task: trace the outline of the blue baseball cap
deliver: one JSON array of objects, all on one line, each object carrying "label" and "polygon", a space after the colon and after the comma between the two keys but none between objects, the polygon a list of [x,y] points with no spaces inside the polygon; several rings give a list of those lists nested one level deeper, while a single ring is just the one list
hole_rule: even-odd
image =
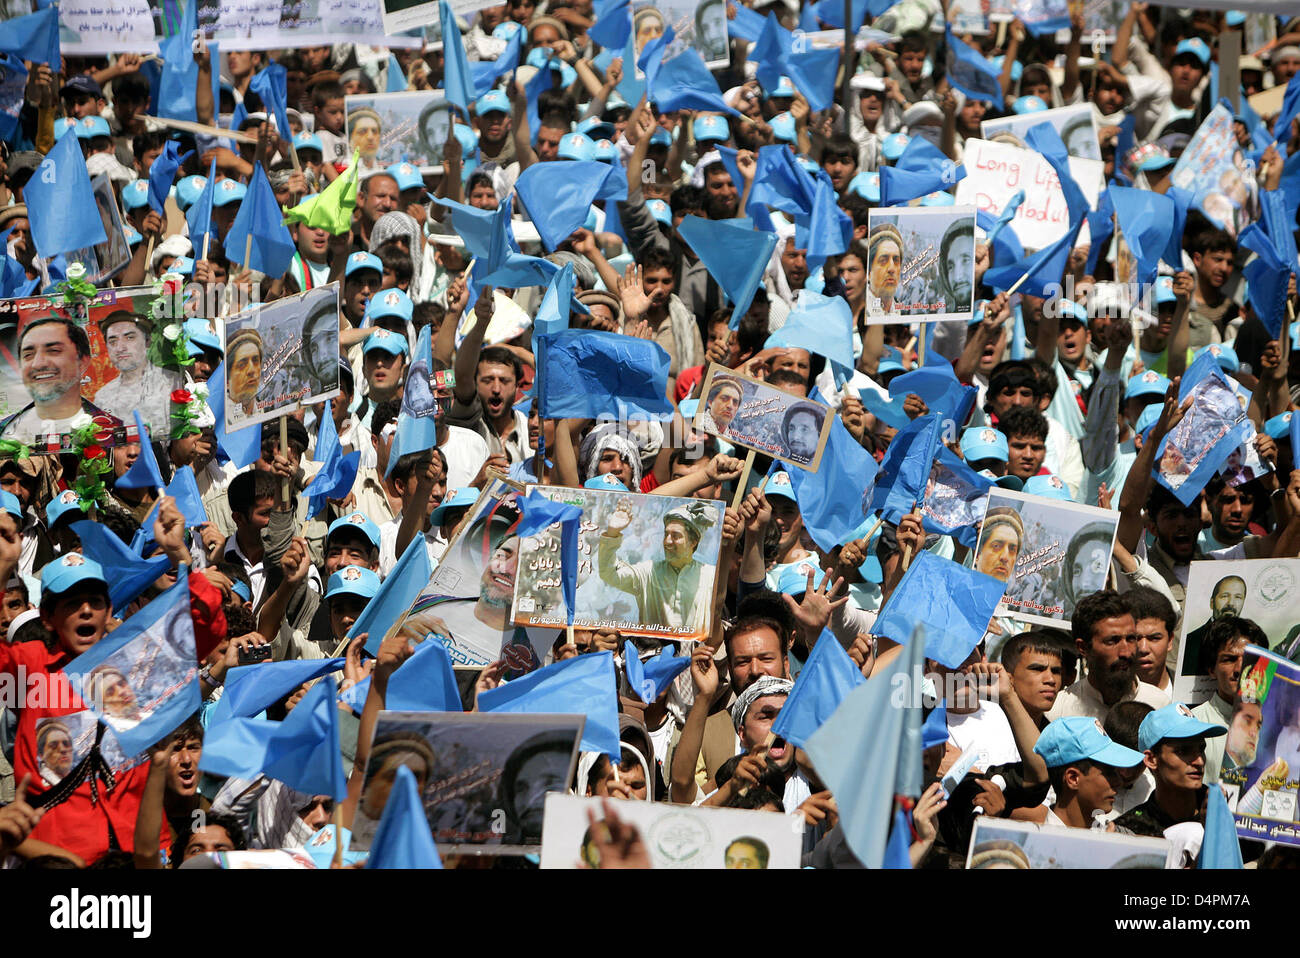
[{"label": "blue baseball cap", "polygon": [[672,143],[672,138],[668,131],[662,127],[657,126],[650,136],[649,146],[652,147],[658,146],[671,147]]},{"label": "blue baseball cap", "polygon": [[360,566],[347,566],[332,574],[328,581],[328,590],[325,597],[328,600],[340,595],[352,595],[368,600],[374,597],[380,587],[380,579],[374,571]]},{"label": "blue baseball cap", "polygon": [[688,424],[692,422],[698,410],[699,402],[699,398],[683,399],[678,405],[678,409],[682,417]]},{"label": "blue baseball cap", "polygon": [[1165,303],[1175,302],[1177,298],[1173,288],[1173,276],[1162,275],[1157,277],[1155,285],[1156,297],[1156,302],[1158,306]]},{"label": "blue baseball cap", "polygon": [[55,120],[54,129],[56,141],[61,140],[63,136],[76,131],[78,124],[76,118],[59,118]]},{"label": "blue baseball cap", "polygon": [[1125,389],[1124,396],[1125,400],[1151,395],[1163,397],[1167,392],[1170,386],[1170,381],[1164,376],[1152,370],[1147,370],[1130,378]]},{"label": "blue baseball cap", "polygon": [[609,139],[600,139],[595,142],[593,158],[597,161],[613,165],[617,162],[618,154],[617,149]]},{"label": "blue baseball cap", "polygon": [[392,164],[386,168],[386,172],[393,177],[397,183],[399,191],[405,191],[409,189],[424,187],[424,181],[418,168],[406,162]]},{"label": "blue baseball cap", "polygon": [[214,332],[206,319],[199,318],[186,320],[183,326],[188,345],[189,353],[192,357],[201,355],[204,350],[212,350],[225,355],[219,336]]},{"label": "blue baseball cap", "polygon": [[808,157],[803,155],[798,155],[795,159],[797,164],[803,169],[811,174],[815,178],[820,168],[815,162]]},{"label": "blue baseball cap", "polygon": [[323,155],[324,151],[323,143],[318,135],[313,132],[303,131],[293,137],[292,144],[295,152],[307,149],[313,149],[319,152]]},{"label": "blue baseball cap", "polygon": [[107,589],[107,583],[102,567],[96,562],[75,551],[61,556],[45,565],[41,571],[42,594],[62,594],[85,582],[95,582]]},{"label": "blue baseball cap", "polygon": [[594,476],[584,482],[584,488],[597,489],[628,491],[623,482],[616,476],[611,473],[605,473],[600,475]]},{"label": "blue baseball cap", "polygon": [[509,114],[512,109],[508,98],[504,91],[499,89],[491,89],[475,101],[474,108],[475,115],[482,116],[490,112],[503,112]]},{"label": "blue baseball cap", "polygon": [[1211,58],[1211,51],[1207,44],[1197,36],[1180,41],[1175,49],[1174,62],[1180,57],[1186,55],[1194,56],[1199,62],[1201,68],[1205,69]]},{"label": "blue baseball cap", "polygon": [[1008,445],[1005,435],[1000,431],[987,426],[967,428],[963,433],[960,442],[960,449],[965,460],[969,462],[993,459],[1003,462],[1008,461]]},{"label": "blue baseball cap", "polygon": [[595,146],[593,141],[583,133],[575,132],[566,135],[561,139],[557,153],[558,159],[563,159],[584,161],[594,159]]},{"label": "blue baseball cap", "polygon": [[661,199],[651,199],[646,202],[646,207],[656,221],[664,225],[672,226],[672,213],[671,208],[668,203]]},{"label": "blue baseball cap", "polygon": [[334,520],[328,528],[326,539],[327,544],[330,537],[341,529],[346,529],[360,531],[371,543],[377,549],[381,543],[381,534],[378,526],[365,514],[355,510],[352,514]]},{"label": "blue baseball cap", "polygon": [[815,563],[803,561],[789,565],[782,569],[777,580],[777,591],[783,594],[793,596],[804,594],[807,590],[808,573],[813,573],[813,588],[819,588],[826,574]]},{"label": "blue baseball cap", "polygon": [[1200,736],[1211,737],[1226,735],[1227,727],[1200,721],[1193,716],[1190,709],[1184,703],[1176,702],[1155,710],[1148,714],[1139,727],[1139,749],[1144,752],[1152,750],[1159,742],[1168,739],[1182,739]]},{"label": "blue baseball cap", "polygon": [[878,203],[880,199],[880,176],[878,171],[863,171],[856,174],[850,181],[848,185],[848,192],[855,193],[870,202]]},{"label": "blue baseball cap", "polygon": [[1058,768],[1085,760],[1116,768],[1129,768],[1143,763],[1143,754],[1111,740],[1097,719],[1085,716],[1075,716],[1055,719],[1040,733],[1033,751],[1042,757],[1048,768]]},{"label": "blue baseball cap", "polygon": [[893,133],[884,137],[881,143],[881,152],[886,159],[892,161],[898,159],[910,141],[909,137],[902,133]]},{"label": "blue baseball cap", "polygon": [[249,585],[240,581],[235,581],[231,587],[231,591],[238,596],[245,602],[252,602],[252,594]]},{"label": "blue baseball cap", "polygon": [[925,207],[945,207],[955,205],[955,197],[951,193],[944,191],[936,191],[927,194],[922,197],[919,205]]},{"label": "blue baseball cap", "polygon": [[233,179],[227,178],[220,180],[214,189],[213,198],[213,206],[222,206],[241,201],[247,195],[247,186]]},{"label": "blue baseball cap", "polygon": [[1289,432],[1292,413],[1286,412],[1271,418],[1264,423],[1264,433],[1276,440],[1289,439]]},{"label": "blue baseball cap", "polygon": [[1225,13],[1225,23],[1229,26],[1237,26],[1243,23],[1246,18],[1245,12],[1236,10],[1230,10]]},{"label": "blue baseball cap", "polygon": [[693,124],[693,134],[696,141],[702,143],[708,141],[723,142],[731,138],[731,133],[729,125],[724,117],[716,114],[709,114],[696,117]]},{"label": "blue baseball cap", "polygon": [[1074,501],[1067,485],[1057,476],[1053,474],[1039,474],[1024,480],[1023,493],[1065,501]]},{"label": "blue baseball cap", "polygon": [[797,94],[789,78],[783,75],[779,77],[778,83],[775,89],[770,91],[763,89],[763,96],[770,98],[792,98]]},{"label": "blue baseball cap", "polygon": [[878,376],[882,377],[890,373],[904,372],[905,368],[899,360],[892,358],[884,358],[879,361],[877,369]]},{"label": "blue baseball cap", "polygon": [[[1018,59],[1012,62],[1011,77],[1012,82],[1017,82],[1021,77],[1023,70],[1023,65]],[[1000,55],[995,57],[989,58],[989,62],[1000,72],[1004,61],[1004,56]]]},{"label": "blue baseball cap", "polygon": [[1160,416],[1163,409],[1163,405],[1159,403],[1153,403],[1146,406],[1142,411],[1135,424],[1135,430],[1145,438],[1148,429],[1156,423]]},{"label": "blue baseball cap", "polygon": [[383,268],[382,261],[375,254],[365,251],[356,251],[349,256],[345,267],[345,278],[362,269],[370,269],[379,273],[382,278]]},{"label": "blue baseball cap", "polygon": [[780,496],[798,502],[794,493],[789,475],[783,468],[769,475],[763,488],[765,497]]},{"label": "blue baseball cap", "polygon": [[430,526],[438,526],[442,524],[445,516],[448,511],[455,509],[472,507],[477,501],[479,494],[479,490],[471,486],[451,490],[443,500],[432,512],[430,516]]},{"label": "blue baseball cap", "polygon": [[101,116],[94,115],[81,118],[76,126],[76,135],[81,139],[91,139],[97,137],[111,137],[111,132],[107,120]]},{"label": "blue baseball cap", "polygon": [[1197,351],[1194,358],[1198,358],[1203,354],[1207,352],[1214,356],[1220,368],[1230,374],[1238,371],[1240,367],[1240,361],[1232,345],[1217,343],[1211,343]]},{"label": "blue baseball cap", "polygon": [[497,25],[492,32],[492,36],[497,39],[504,40],[508,42],[519,30],[523,29],[523,25],[514,21],[507,20]]},{"label": "blue baseball cap", "polygon": [[1022,115],[1045,111],[1048,109],[1048,105],[1040,97],[1033,95],[1028,95],[1017,98],[1013,103],[1013,110],[1018,115]]},{"label": "blue baseball cap", "polygon": [[593,140],[610,139],[616,134],[614,124],[605,121],[599,116],[590,116],[578,123],[576,128],[577,132],[583,133]]},{"label": "blue baseball cap", "polygon": [[21,524],[24,519],[23,509],[19,500],[14,494],[0,490],[0,511],[8,512]]},{"label": "blue baseball cap", "polygon": [[631,111],[632,106],[616,89],[610,93],[606,100],[602,115],[607,115],[622,110],[626,110]]},{"label": "blue baseball cap", "polygon": [[1064,321],[1069,320],[1076,321],[1086,326],[1089,320],[1086,308],[1074,301],[1062,297],[1057,301],[1058,309],[1061,313],[1060,320]]},{"label": "blue baseball cap", "polygon": [[409,345],[406,336],[395,333],[383,327],[376,327],[372,333],[368,336],[363,347],[363,355],[376,350],[381,350],[393,355],[409,355]]},{"label": "blue baseball cap", "polygon": [[788,111],[773,116],[770,123],[774,139],[782,142],[791,143],[797,142],[796,126],[794,117]]},{"label": "blue baseball cap", "polygon": [[387,316],[395,316],[409,323],[413,314],[413,305],[408,295],[398,288],[389,288],[378,293],[370,298],[365,311],[365,319],[372,322],[376,319]]},{"label": "blue baseball cap", "polygon": [[123,205],[127,211],[144,207],[148,204],[148,179],[137,179],[123,186],[121,193]]},{"label": "blue baseball cap", "polygon": [[193,175],[182,178],[176,185],[176,201],[182,211],[188,210],[198,199],[207,183],[207,177],[200,175]]}]

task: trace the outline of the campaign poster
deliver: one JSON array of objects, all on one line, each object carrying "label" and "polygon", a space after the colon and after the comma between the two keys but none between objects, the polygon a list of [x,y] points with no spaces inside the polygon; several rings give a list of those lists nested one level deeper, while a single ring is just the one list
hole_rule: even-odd
[{"label": "campaign poster", "polygon": [[1257,559],[1230,561],[1208,559],[1190,563],[1181,624],[1173,690],[1174,700],[1197,704],[1215,695],[1216,683],[1210,672],[1213,663],[1205,660],[1203,650],[1211,628],[1217,620],[1229,617],[1244,618],[1257,625],[1268,639],[1267,649],[1284,659],[1300,663],[1300,618],[1295,614],[1300,602],[1300,559]]},{"label": "campaign poster", "polygon": [[[147,749],[197,710],[201,704],[195,638],[190,612],[188,579],[183,569],[175,584],[129,618],[111,634],[66,666],[66,672],[80,696],[111,730],[126,753],[132,754]],[[79,553],[68,553],[56,561],[71,565],[83,561]]]},{"label": "campaign poster", "polygon": [[85,280],[97,285],[105,282],[128,265],[132,256],[112,182],[105,173],[92,178],[92,190],[106,237],[105,241],[92,247],[71,251],[65,255],[68,263],[80,262],[87,270]]},{"label": "campaign poster", "polygon": [[[55,785],[89,755],[101,723],[95,713],[88,710],[39,719],[36,724],[36,751],[39,775],[45,788]],[[100,754],[114,775],[127,770],[146,760],[148,756],[144,751],[131,755],[126,753],[111,729],[105,727],[100,743]]]},{"label": "campaign poster", "polygon": [[[948,7],[948,21],[955,35],[959,37],[987,35],[989,31],[989,18],[986,12],[988,5],[980,0],[952,0]],[[943,33],[943,24],[933,23],[931,27],[932,32]]]},{"label": "campaign poster", "polygon": [[[386,34],[393,35],[418,28],[424,28],[426,41],[441,42],[441,30],[438,0],[380,0],[379,4],[382,17],[383,29]],[[478,10],[496,5],[490,0],[450,0],[449,5],[453,13],[471,22]]]},{"label": "campaign poster", "polygon": [[[1090,47],[1095,51],[1101,47],[1115,44],[1118,26],[1124,18],[1128,6],[1114,0],[1082,0],[1083,19],[1082,42],[1085,47]],[[1070,29],[1056,31],[1056,42],[1063,46],[1069,43]]]},{"label": "campaign poster", "polygon": [[1069,626],[1077,600],[1105,588],[1119,516],[1114,511],[1000,489],[991,490],[976,547],[974,568],[1008,584],[998,613],[1024,622],[1058,628]]},{"label": "campaign poster", "polygon": [[[680,805],[628,800],[615,803],[619,820],[638,828],[654,869],[799,869],[804,828],[803,815],[763,811]],[[599,850],[592,836],[603,827],[604,814],[602,800],[554,793],[547,795],[540,865],[541,869],[599,868]],[[597,817],[594,826],[588,821],[588,811]]]},{"label": "campaign poster", "polygon": [[700,403],[693,424],[694,428],[734,444],[803,468],[811,472],[817,471],[834,416],[827,405],[796,396],[758,380],[712,363],[702,390],[704,401]]},{"label": "campaign poster", "polygon": [[338,283],[331,284],[257,306],[231,316],[225,321],[226,393],[225,414],[227,432],[256,425],[339,394],[339,328]]},{"label": "campaign poster", "polygon": [[442,642],[456,668],[476,670],[499,660],[507,662],[506,678],[517,678],[543,665],[563,627],[519,628],[512,623],[510,615],[519,564],[520,540],[515,532],[522,514],[516,502],[524,487],[501,478],[491,478],[454,532],[428,583],[401,622],[398,632],[418,642],[433,639]]},{"label": "campaign poster", "polygon": [[[958,182],[955,197],[958,204],[972,204],[978,209],[998,216],[1017,192],[1023,191],[1026,196],[1009,223],[1027,251],[1040,249],[1062,238],[1069,228],[1069,212],[1057,173],[1044,157],[1037,152],[987,140],[971,138],[965,141],[963,162],[968,175]],[[1069,172],[1091,207],[1095,209],[1103,185],[1104,163],[1071,156],[1068,162]],[[1089,240],[1086,223],[1076,244],[1083,245]]]},{"label": "campaign poster", "polygon": [[917,321],[959,320],[968,323],[972,317],[975,280],[975,208],[971,206],[872,209],[869,214],[867,245],[870,262],[867,266],[867,323],[909,323]]},{"label": "campaign poster", "polygon": [[1157,453],[1157,479],[1186,505],[1190,504],[1230,457],[1237,453],[1252,426],[1247,416],[1249,397],[1240,395],[1223,372],[1216,366],[1181,398],[1191,398],[1192,404],[1178,424],[1167,434]]},{"label": "campaign poster", "polygon": [[725,0],[656,0],[653,4],[633,3],[633,11],[638,55],[645,42],[662,34],[667,26],[672,26],[676,38],[664,51],[664,60],[670,59],[688,47],[694,47],[710,70],[726,68],[730,64]]},{"label": "campaign poster", "polygon": [[[535,486],[536,492],[557,502],[582,508],[574,627],[590,629],[613,628],[628,636],[637,635],[672,641],[702,640],[711,633],[714,585],[725,504],[719,501],[626,493],[618,491]],[[568,616],[562,589],[560,528],[557,524],[537,535],[526,537],[520,543],[512,616],[517,626],[564,628]]]},{"label": "campaign poster", "polygon": [[369,173],[380,171],[394,164],[407,163],[420,169],[422,174],[441,173],[445,146],[451,133],[453,110],[443,91],[411,91],[394,93],[353,95],[345,97],[345,128],[350,150],[360,151],[359,175],[363,178]]},{"label": "campaign poster", "polygon": [[1237,698],[1224,742],[1224,755],[1219,781],[1224,788],[1240,837],[1300,846],[1300,831],[1297,798],[1300,793],[1300,665],[1259,647],[1247,645]]},{"label": "campaign poster", "polygon": [[1027,150],[1026,136],[1029,130],[1043,123],[1049,123],[1059,134],[1070,156],[1095,161],[1102,161],[1094,113],[1091,104],[1079,104],[1023,115],[1015,115],[981,121],[981,136],[984,140],[1002,143]]},{"label": "campaign poster", "polygon": [[547,794],[566,791],[572,786],[585,719],[584,715],[454,713],[381,711],[377,721],[362,789],[352,826],[352,850],[370,849],[398,766],[406,765],[415,777],[433,836],[441,854],[534,854],[542,842]]},{"label": "campaign poster", "polygon": [[1042,826],[1031,823],[981,817],[975,819],[965,867],[969,870],[998,869],[1026,870],[1055,869],[1166,869],[1174,847],[1168,839],[1133,836],[1088,829]]},{"label": "campaign poster", "polygon": [[1236,139],[1232,111],[1223,103],[1219,103],[1210,112],[1196,131],[1173,167],[1170,177],[1171,184],[1192,193],[1194,206],[1214,223],[1234,236],[1258,218],[1258,191],[1254,161],[1248,158]]}]

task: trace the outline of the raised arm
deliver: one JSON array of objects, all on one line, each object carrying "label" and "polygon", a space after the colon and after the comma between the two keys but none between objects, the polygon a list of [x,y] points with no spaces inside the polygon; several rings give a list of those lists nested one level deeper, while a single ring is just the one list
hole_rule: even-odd
[{"label": "raised arm", "polygon": [[1116,541],[1131,553],[1136,553],[1143,530],[1142,512],[1151,489],[1157,450],[1165,436],[1179,423],[1193,402],[1192,396],[1180,404],[1178,397],[1180,379],[1172,381],[1166,396],[1161,414],[1130,468],[1120,498],[1120,521],[1118,525]]}]

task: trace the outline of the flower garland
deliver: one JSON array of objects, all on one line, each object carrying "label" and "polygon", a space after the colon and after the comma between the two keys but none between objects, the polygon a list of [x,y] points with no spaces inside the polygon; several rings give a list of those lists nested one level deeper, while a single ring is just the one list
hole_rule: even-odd
[{"label": "flower garland", "polygon": [[185,389],[176,389],[170,393],[171,411],[170,415],[171,423],[170,438],[174,440],[200,433],[201,429],[195,422],[202,414],[206,400]]},{"label": "flower garland", "polygon": [[85,279],[86,271],[84,265],[78,262],[68,266],[65,280],[53,285],[54,292],[62,297],[63,305],[75,314],[80,322],[84,323],[86,307],[101,291],[92,283]]},{"label": "flower garland", "polygon": [[[189,339],[182,322],[169,322],[162,327],[161,336],[151,336],[147,353],[148,360],[156,366],[163,367],[192,365],[194,361],[189,352]],[[173,318],[178,311],[183,315],[182,294],[184,279],[180,274],[166,273],[154,285],[155,297],[149,308],[150,315],[155,324]]]},{"label": "flower garland", "polygon": [[92,507],[102,503],[107,490],[100,477],[112,470],[112,463],[105,444],[113,438],[113,425],[111,420],[102,416],[96,416],[91,423],[72,429],[70,439],[78,457],[77,476],[72,488],[77,493],[83,512],[89,512]]}]

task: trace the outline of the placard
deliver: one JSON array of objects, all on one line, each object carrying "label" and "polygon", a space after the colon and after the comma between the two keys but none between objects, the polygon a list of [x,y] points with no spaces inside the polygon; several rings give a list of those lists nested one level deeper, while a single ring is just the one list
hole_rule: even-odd
[{"label": "placard", "polygon": [[[659,14],[657,25],[661,34],[664,25],[671,25],[675,34],[674,41],[665,48],[663,60],[667,61],[689,47],[694,47],[711,70],[729,67],[730,59],[725,0],[657,0],[653,4],[635,3],[633,9],[639,37],[650,32],[656,24],[655,12]],[[638,54],[643,44],[637,41]]]},{"label": "placard", "polygon": [[1171,184],[1192,193],[1194,205],[1212,221],[1235,237],[1248,225],[1256,220],[1258,213],[1258,189],[1255,179],[1255,164],[1245,154],[1238,143],[1234,132],[1232,112],[1221,102],[1214,107],[1196,131],[1173,167],[1170,177]]},{"label": "placard", "polygon": [[360,176],[398,163],[407,163],[419,168],[422,173],[441,173],[446,142],[451,134],[452,108],[442,91],[412,91],[396,93],[345,96],[345,129],[350,148],[360,151]]},{"label": "placard", "polygon": [[1029,823],[978,816],[975,821],[965,867],[969,869],[1163,869],[1171,866],[1168,861],[1174,847],[1167,839],[1132,836],[1090,829],[1042,826]]},{"label": "placard", "polygon": [[834,416],[833,412],[824,404],[802,398],[714,363],[710,365],[701,394],[705,400],[699,404],[693,423],[695,430],[716,436],[734,444],[803,468],[811,472],[817,471]]},{"label": "placard", "polygon": [[1009,136],[1016,141],[1008,144],[1023,149],[1028,149],[1025,140],[1028,131],[1042,123],[1049,123],[1059,134],[1070,156],[1089,160],[1102,161],[1093,106],[1085,103],[1021,115],[1014,115],[981,121],[981,137],[989,142],[1000,136]]},{"label": "placard", "polygon": [[876,208],[869,211],[867,244],[870,261],[867,265],[866,320],[868,324],[903,323],[950,320],[971,321],[975,280],[975,207],[958,205],[949,207]]},{"label": "placard", "polygon": [[93,284],[102,284],[127,266],[132,257],[113,185],[106,173],[92,178],[92,189],[106,238],[104,242],[91,247],[68,252],[65,257],[67,263],[81,263],[87,270],[85,279]]}]

